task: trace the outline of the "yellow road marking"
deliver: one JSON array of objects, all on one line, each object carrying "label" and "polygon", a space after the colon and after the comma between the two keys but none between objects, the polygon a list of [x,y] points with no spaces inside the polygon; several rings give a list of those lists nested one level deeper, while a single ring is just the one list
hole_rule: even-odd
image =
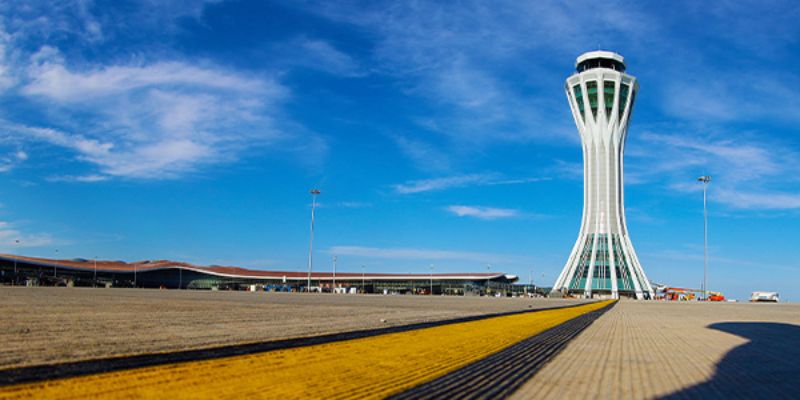
[{"label": "yellow road marking", "polygon": [[534,335],[586,313],[606,306],[610,302],[599,302],[576,307],[505,316],[358,339],[217,359],[149,367],[0,388],[0,399],[29,398],[101,398],[114,399],[151,397],[175,399],[233,397],[286,398],[383,398],[444,375]]}]

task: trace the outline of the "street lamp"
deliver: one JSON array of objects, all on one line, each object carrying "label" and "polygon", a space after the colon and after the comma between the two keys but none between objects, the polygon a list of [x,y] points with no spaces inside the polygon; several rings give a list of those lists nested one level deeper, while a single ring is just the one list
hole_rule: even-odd
[{"label": "street lamp", "polygon": [[529,281],[530,279],[529,286],[530,284],[529,292],[529,294],[531,290],[533,290],[535,294],[535,288],[533,282],[533,270],[530,270],[529,273]]},{"label": "street lamp", "polygon": [[703,183],[703,198],[704,220],[704,263],[703,286],[703,292],[704,300],[708,300],[708,286],[707,282],[708,266],[708,223],[707,200],[707,185],[711,180],[711,176],[705,175],[697,178],[698,181]]},{"label": "street lamp", "polygon": [[57,249],[54,250],[56,260],[54,260],[54,278],[57,278],[57,262],[58,254],[59,250]]},{"label": "street lamp", "polygon": [[309,192],[312,196],[312,206],[311,215],[310,236],[308,262],[307,289],[310,293],[311,283],[311,277],[313,261],[313,249],[314,227],[315,216],[316,196],[322,192],[317,189],[313,189]]},{"label": "street lamp", "polygon": [[433,273],[434,265],[432,264],[430,264],[430,295],[433,295]]},{"label": "street lamp", "polygon": [[18,251],[17,249],[20,242],[17,238],[15,241],[14,254],[14,284],[15,286],[18,282],[17,259],[17,255]]},{"label": "street lamp", "polygon": [[491,264],[487,264],[487,273],[486,292],[487,296],[489,295],[489,291],[490,281],[491,277],[489,275],[491,272]]},{"label": "street lamp", "polygon": [[97,256],[95,256],[94,259],[94,278],[93,287],[96,287],[97,285]]},{"label": "street lamp", "polygon": [[337,256],[334,255],[332,258],[333,260],[333,275],[331,292],[334,293],[336,292],[336,270]]},{"label": "street lamp", "polygon": [[361,265],[362,273],[362,289],[361,287],[362,294],[365,294],[365,266],[363,265]]}]

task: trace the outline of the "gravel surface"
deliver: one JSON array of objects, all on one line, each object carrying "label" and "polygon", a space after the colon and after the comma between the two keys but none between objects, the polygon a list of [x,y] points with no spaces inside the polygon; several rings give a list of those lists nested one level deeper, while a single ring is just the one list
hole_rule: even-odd
[{"label": "gravel surface", "polygon": [[546,366],[514,395],[518,399],[541,398],[601,398],[605,399],[680,398],[789,398],[797,396],[800,388],[800,304],[673,303],[621,301],[569,344],[565,350]]},{"label": "gravel surface", "polygon": [[4,351],[0,352],[0,369],[126,355],[165,352],[324,334],[519,310],[560,306],[579,303],[575,300],[470,297],[350,295],[158,290],[138,289],[46,288],[0,287],[0,340]]}]

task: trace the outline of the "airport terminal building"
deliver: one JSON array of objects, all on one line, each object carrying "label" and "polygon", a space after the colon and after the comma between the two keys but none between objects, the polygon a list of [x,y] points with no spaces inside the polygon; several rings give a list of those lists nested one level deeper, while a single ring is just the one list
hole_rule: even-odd
[{"label": "airport terminal building", "polygon": [[[257,270],[224,266],[198,266],[186,263],[163,260],[130,262],[80,259],[60,260],[8,255],[0,255],[0,279],[5,284],[36,286],[89,286],[158,288],[173,289],[242,290],[307,291],[308,277],[307,272]],[[490,293],[510,293],[515,290],[517,276],[500,273],[412,274],[390,274],[365,272],[345,272],[312,272],[310,289],[314,291],[356,293],[440,294],[457,295],[476,295]]]}]

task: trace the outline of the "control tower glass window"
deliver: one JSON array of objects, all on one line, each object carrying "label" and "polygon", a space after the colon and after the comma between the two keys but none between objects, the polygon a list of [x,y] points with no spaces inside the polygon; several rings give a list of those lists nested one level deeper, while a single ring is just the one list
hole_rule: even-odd
[{"label": "control tower glass window", "polygon": [[596,81],[586,81],[587,93],[588,97],[593,116],[596,120],[597,113],[598,103],[598,89]]},{"label": "control tower glass window", "polygon": [[575,94],[575,98],[581,117],[581,118],[585,120],[584,112],[585,108],[583,100],[583,95],[582,90],[580,85],[575,85],[573,88]]},{"label": "control tower glass window", "polygon": [[615,82],[611,81],[604,81],[604,102],[606,114],[606,118],[610,118],[613,107],[614,94],[615,90]]},{"label": "control tower glass window", "polygon": [[603,68],[615,70],[621,72],[625,72],[625,68],[624,64],[618,61],[610,59],[597,58],[593,58],[582,62],[575,68],[578,73],[597,68]]},{"label": "control tower glass window", "polygon": [[622,82],[620,89],[620,94],[618,104],[618,118],[620,122],[623,116],[625,110],[624,108],[626,105],[629,92],[629,85]]}]

